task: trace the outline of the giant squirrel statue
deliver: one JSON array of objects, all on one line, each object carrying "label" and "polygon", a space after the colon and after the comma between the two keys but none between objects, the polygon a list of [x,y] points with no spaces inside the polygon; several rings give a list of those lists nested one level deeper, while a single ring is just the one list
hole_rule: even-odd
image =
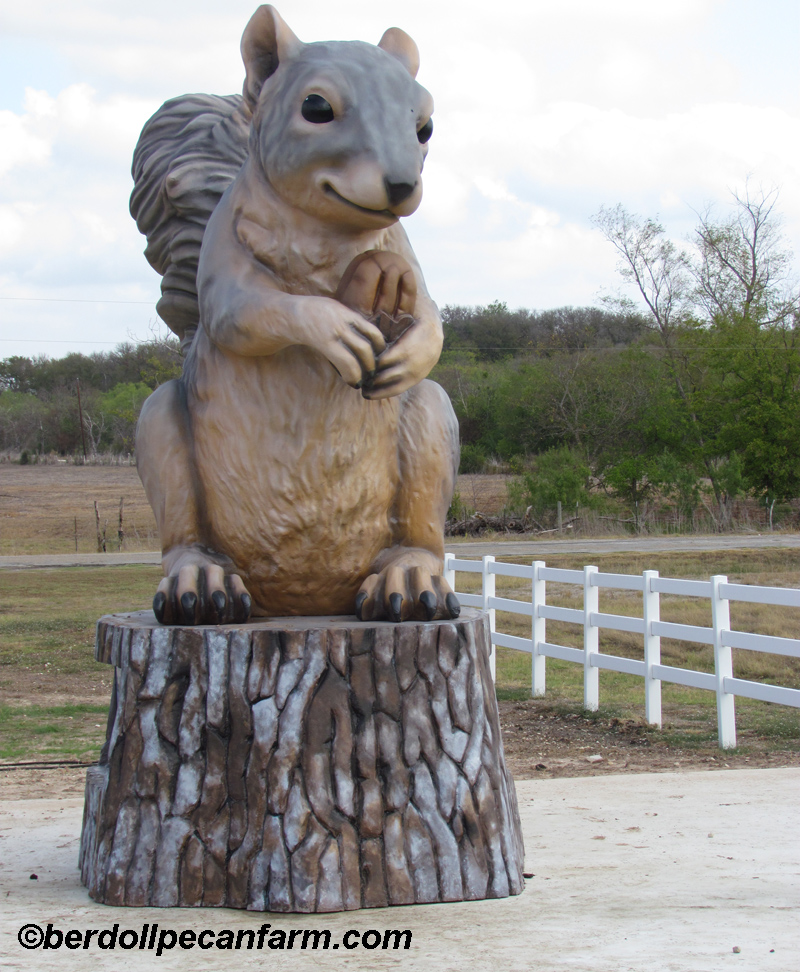
[{"label": "giant squirrel statue", "polygon": [[146,257],[163,276],[159,313],[181,340],[186,360],[181,378],[160,386],[144,404],[136,434],[137,466],[160,531],[165,576],[153,600],[156,617],[164,624],[213,624],[261,616],[356,614],[362,620],[433,620],[458,616],[460,604],[442,575],[444,522],[454,489],[459,453],[457,421],[445,392],[426,377],[440,356],[443,338],[440,318],[399,218],[414,213],[422,197],[421,173],[432,129],[432,98],[414,79],[420,62],[416,45],[403,31],[391,27],[376,46],[360,42],[301,43],[271,5],[260,6],[246,27],[241,46],[246,73],[242,98],[189,95],[167,102],[146,124],[134,154],[131,211],[147,240]]}]

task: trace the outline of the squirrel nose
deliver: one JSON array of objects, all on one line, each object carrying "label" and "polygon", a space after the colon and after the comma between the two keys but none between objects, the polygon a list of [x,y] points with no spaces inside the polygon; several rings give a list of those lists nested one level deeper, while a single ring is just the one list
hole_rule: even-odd
[{"label": "squirrel nose", "polygon": [[385,177],[384,182],[390,206],[397,206],[410,196],[416,187],[416,183],[412,184],[404,182],[393,182]]}]

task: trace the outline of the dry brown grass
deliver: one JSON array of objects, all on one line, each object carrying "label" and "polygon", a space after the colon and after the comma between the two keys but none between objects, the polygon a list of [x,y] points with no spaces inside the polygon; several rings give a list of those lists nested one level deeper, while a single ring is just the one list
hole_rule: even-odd
[{"label": "dry brown grass", "polygon": [[107,551],[119,550],[118,531],[119,503],[123,497],[124,550],[156,550],[160,547],[154,518],[135,468],[130,466],[30,465],[24,466],[4,462],[0,467],[0,554],[11,555],[75,552],[76,520],[77,526],[78,552],[89,553],[97,550],[94,502],[98,504],[102,530],[106,523]]},{"label": "dry brown grass", "polygon": [[[107,551],[120,550],[117,534],[120,497],[124,499],[124,551],[156,550],[160,547],[155,522],[134,466],[121,466],[56,464],[20,466],[14,463],[1,463],[0,468],[0,554],[11,555],[54,553],[64,554],[76,551],[75,535],[77,526],[77,551],[86,554],[97,550],[94,502],[98,503],[102,529],[106,525]],[[493,515],[501,512],[508,503],[509,476],[498,474],[469,474],[458,477],[457,490],[465,507]],[[625,526],[614,520],[587,513],[578,525],[582,536],[631,535]]]},{"label": "dry brown grass", "polygon": [[[156,550],[160,547],[155,522],[135,467],[59,464],[20,466],[14,463],[2,463],[0,467],[0,554],[14,555],[75,552],[75,522],[77,518],[78,552],[87,553],[97,551],[94,501],[98,503],[102,527],[107,520],[107,550],[118,550],[117,529],[120,497],[124,497],[124,550]],[[466,506],[489,513],[497,513],[507,505],[509,476],[501,475],[465,475],[458,478],[457,488]]]},{"label": "dry brown grass", "polygon": [[464,474],[457,477],[456,491],[460,496],[462,504],[470,510],[476,510],[486,514],[496,514],[501,512],[509,503],[508,490],[509,476],[501,474]]}]

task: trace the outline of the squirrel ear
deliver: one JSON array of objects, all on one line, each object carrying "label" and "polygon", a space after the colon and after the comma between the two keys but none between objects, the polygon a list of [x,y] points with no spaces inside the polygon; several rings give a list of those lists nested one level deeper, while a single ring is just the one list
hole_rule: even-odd
[{"label": "squirrel ear", "polygon": [[248,23],[242,36],[241,51],[246,71],[243,94],[246,103],[252,111],[255,107],[264,81],[276,71],[280,62],[290,57],[301,47],[302,43],[286,24],[273,6],[266,4],[259,6]]},{"label": "squirrel ear", "polygon": [[413,77],[416,77],[420,63],[419,51],[416,44],[410,36],[401,29],[393,27],[386,30],[377,46],[399,60]]}]

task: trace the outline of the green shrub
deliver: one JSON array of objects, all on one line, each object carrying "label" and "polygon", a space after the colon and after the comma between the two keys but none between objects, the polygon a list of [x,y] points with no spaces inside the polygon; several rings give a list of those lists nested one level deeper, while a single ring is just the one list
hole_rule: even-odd
[{"label": "green shrub", "polygon": [[509,499],[518,508],[532,507],[537,512],[555,509],[559,501],[566,511],[589,503],[589,486],[590,468],[577,450],[563,446],[551,449],[535,457],[531,464],[532,468],[525,472],[516,486],[509,488]]},{"label": "green shrub", "polygon": [[486,462],[487,456],[479,445],[473,444],[465,444],[461,446],[461,454],[459,470],[460,474],[477,473],[482,472]]}]

